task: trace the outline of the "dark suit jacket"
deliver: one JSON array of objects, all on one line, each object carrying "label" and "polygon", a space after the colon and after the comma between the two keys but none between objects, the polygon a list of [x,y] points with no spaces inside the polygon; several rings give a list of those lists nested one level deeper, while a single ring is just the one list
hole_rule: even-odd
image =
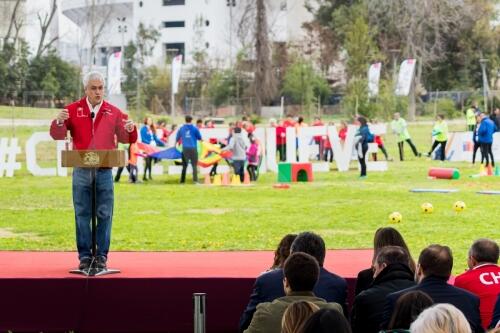
[{"label": "dark suit jacket", "polygon": [[351,314],[351,321],[353,333],[375,333],[379,332],[381,323],[383,318],[383,314],[386,297],[388,294],[408,288],[415,285],[413,273],[407,265],[399,264],[393,264],[386,267],[374,280],[371,287],[363,291],[355,298]]},{"label": "dark suit jacket", "polygon": [[471,326],[472,332],[479,333],[484,332],[481,323],[479,308],[479,298],[473,294],[467,291],[448,284],[446,279],[431,276],[425,278],[417,285],[388,295],[384,309],[384,313],[382,327],[386,329],[394,310],[395,304],[400,296],[408,292],[418,290],[426,293],[433,299],[434,303],[448,303],[453,305],[459,309],[464,315]]},{"label": "dark suit jacket", "polygon": [[[262,274],[256,279],[249,302],[240,319],[240,332],[244,331],[249,325],[258,304],[264,302],[271,302],[277,298],[285,296],[283,285],[284,274],[282,269],[276,269]],[[328,302],[334,302],[340,304],[346,312],[347,283],[343,278],[326,270],[322,267],[320,270],[320,277],[313,291],[316,296],[324,299]]]},{"label": "dark suit jacket", "polygon": [[373,282],[373,270],[372,268],[368,268],[359,272],[357,276],[355,288],[355,296],[359,295],[362,292],[370,287]]},{"label": "dark suit jacket", "polygon": [[499,294],[495,305],[493,314],[492,321],[489,328],[494,328],[500,321],[500,294]]}]

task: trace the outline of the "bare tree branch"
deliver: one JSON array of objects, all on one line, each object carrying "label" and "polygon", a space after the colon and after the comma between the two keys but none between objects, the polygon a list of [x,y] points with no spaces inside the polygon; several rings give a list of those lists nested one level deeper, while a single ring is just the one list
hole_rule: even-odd
[{"label": "bare tree branch", "polygon": [[10,37],[12,30],[13,26],[14,28],[17,20],[17,13],[21,0],[16,0],[16,2],[13,9],[10,22],[9,25],[9,27],[5,36],[4,39],[5,40],[7,41]]},{"label": "bare tree branch", "polygon": [[49,14],[46,13],[42,21],[42,19],[40,14],[38,12],[37,16],[39,21],[41,31],[41,35],[36,54],[35,58],[36,57],[38,58],[44,51],[45,50],[49,48],[51,44],[56,41],[58,37],[53,38],[49,45],[44,45],[45,40],[47,32],[54,17],[57,10],[57,0],[53,0],[52,3],[51,10]]}]

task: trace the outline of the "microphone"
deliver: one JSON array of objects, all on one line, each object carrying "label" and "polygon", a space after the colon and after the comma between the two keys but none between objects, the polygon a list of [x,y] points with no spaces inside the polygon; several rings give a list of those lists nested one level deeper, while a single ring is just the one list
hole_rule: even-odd
[{"label": "microphone", "polygon": [[91,118],[94,119],[95,115],[94,111],[92,111],[91,114]]}]

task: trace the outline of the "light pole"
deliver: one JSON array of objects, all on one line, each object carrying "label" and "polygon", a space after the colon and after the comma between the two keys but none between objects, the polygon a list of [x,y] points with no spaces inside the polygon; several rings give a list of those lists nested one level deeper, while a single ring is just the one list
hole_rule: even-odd
[{"label": "light pole", "polygon": [[483,90],[484,108],[484,112],[487,113],[488,113],[488,104],[487,100],[488,90],[488,85],[486,69],[486,64],[487,64],[489,60],[487,59],[481,58],[479,61],[479,62],[481,66],[483,83]]},{"label": "light pole", "polygon": [[233,26],[232,28],[233,22],[233,9],[236,5],[236,0],[225,0],[228,2],[226,3],[229,8],[229,21],[230,19],[229,28],[229,38],[230,60],[230,64],[232,68],[233,60],[233,35],[232,30],[233,32]]}]

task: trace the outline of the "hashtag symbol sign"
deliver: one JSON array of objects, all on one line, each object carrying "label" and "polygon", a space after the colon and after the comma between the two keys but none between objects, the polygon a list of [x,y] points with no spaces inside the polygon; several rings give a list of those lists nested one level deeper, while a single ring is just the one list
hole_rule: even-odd
[{"label": "hashtag symbol sign", "polygon": [[16,156],[21,153],[21,149],[18,144],[18,138],[11,138],[9,146],[9,138],[0,138],[0,179],[5,174],[6,177],[14,177],[14,170],[19,170],[21,167],[21,163],[16,162]]}]

